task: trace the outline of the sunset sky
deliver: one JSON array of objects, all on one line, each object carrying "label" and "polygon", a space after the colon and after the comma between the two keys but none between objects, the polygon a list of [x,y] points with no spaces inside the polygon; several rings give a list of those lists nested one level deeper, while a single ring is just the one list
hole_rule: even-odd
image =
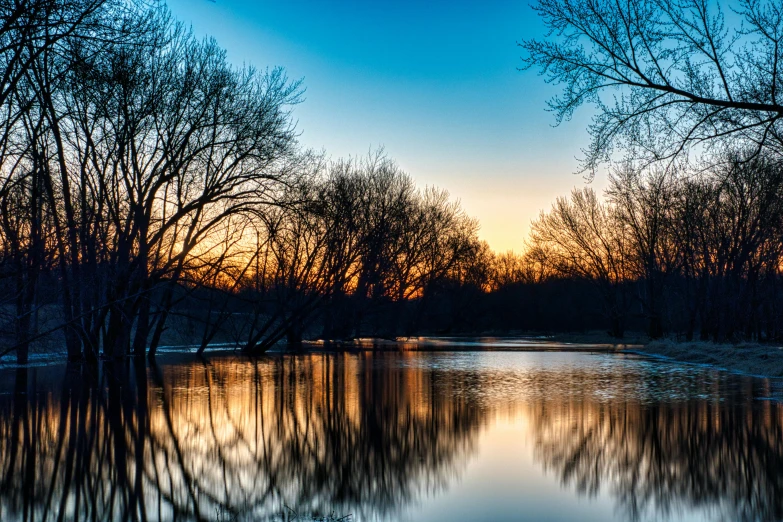
[{"label": "sunset sky", "polygon": [[[421,185],[435,185],[447,189],[481,225],[480,235],[494,250],[521,250],[531,221],[556,198],[585,183],[575,172],[582,147],[588,146],[587,126],[591,108],[579,110],[573,120],[554,128],[554,116],[546,111],[546,100],[559,90],[545,83],[536,71],[519,72],[521,50],[515,44],[521,39],[542,35],[543,29],[527,1],[363,1],[328,2],[311,0],[241,2],[237,0],[172,0],[168,4],[177,18],[191,24],[197,35],[212,35],[227,51],[230,62],[260,67],[283,65],[291,79],[304,79],[305,101],[294,110],[303,146],[326,151],[332,157],[360,156],[380,146]],[[592,183],[599,192],[605,185],[605,176],[600,176]]]}]

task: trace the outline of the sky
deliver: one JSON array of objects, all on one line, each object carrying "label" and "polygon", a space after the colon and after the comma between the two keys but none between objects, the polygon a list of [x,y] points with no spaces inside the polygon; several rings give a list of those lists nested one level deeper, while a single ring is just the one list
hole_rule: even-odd
[{"label": "sky", "polygon": [[[495,251],[522,250],[532,221],[557,198],[586,183],[576,172],[582,148],[588,147],[589,106],[577,111],[572,121],[555,126],[554,115],[546,111],[546,101],[559,91],[533,71],[520,71],[522,51],[516,42],[544,35],[544,29],[526,0],[443,1],[381,0],[364,1],[170,0],[168,4],[175,17],[189,24],[198,36],[212,35],[225,50],[230,62],[264,68],[282,65],[291,79],[301,79],[306,90],[303,102],[293,110],[302,146],[324,151],[333,158],[362,156],[381,146],[421,187],[433,185],[443,188],[482,224],[479,234]],[[599,176],[592,184],[600,192],[605,185],[605,176]]]}]

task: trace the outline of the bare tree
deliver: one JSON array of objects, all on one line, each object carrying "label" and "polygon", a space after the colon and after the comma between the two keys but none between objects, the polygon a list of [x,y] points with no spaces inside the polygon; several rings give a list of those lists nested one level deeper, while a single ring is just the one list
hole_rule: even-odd
[{"label": "bare tree", "polygon": [[531,241],[533,247],[547,254],[547,262],[560,276],[583,278],[596,284],[604,303],[605,310],[611,322],[611,334],[616,337],[622,337],[624,333],[624,324],[628,306],[624,283],[631,278],[628,232],[614,208],[599,201],[594,191],[588,188],[573,191],[570,198],[559,197],[549,213],[544,213],[532,224]]},{"label": "bare tree", "polygon": [[[109,355],[155,353],[181,281],[204,270],[204,259],[220,245],[237,245],[237,241],[218,241],[228,222],[242,221],[236,216],[257,214],[274,201],[285,173],[277,164],[294,149],[295,132],[289,108],[300,100],[300,82],[290,82],[281,69],[263,71],[229,66],[223,50],[212,40],[199,41],[182,25],[173,21],[164,7],[124,3],[98,5],[53,45],[45,38],[28,42],[32,58],[25,62],[26,72],[13,88],[20,121],[7,135],[3,167],[0,197],[10,211],[13,198],[26,197],[25,212],[5,221],[3,237],[20,260],[40,271],[41,216],[51,228],[52,259],[57,265],[66,346],[71,359]],[[31,298],[25,297],[26,305],[18,304],[18,329],[26,330]],[[60,28],[59,11],[53,9],[48,15]],[[24,278],[31,284],[37,272],[27,268]],[[17,333],[21,349],[30,334]],[[20,230],[27,234],[23,239],[13,235]]]},{"label": "bare tree", "polygon": [[640,287],[640,299],[645,314],[648,320],[648,335],[653,339],[662,337],[664,332],[662,313],[665,276],[674,272],[677,259],[676,250],[670,241],[672,200],[675,196],[672,190],[671,174],[665,170],[658,169],[642,172],[627,166],[618,170],[612,175],[607,195],[610,202],[616,210],[619,219],[629,232],[632,255],[632,262],[635,266],[633,277],[644,282]]},{"label": "bare tree", "polygon": [[547,38],[522,40],[524,68],[538,68],[548,82],[564,86],[562,93],[548,103],[558,122],[570,118],[576,108],[585,103],[594,104],[597,110],[589,129],[593,141],[584,152],[583,171],[592,177],[598,165],[609,160],[615,151],[644,162],[676,158],[699,146],[707,149],[740,140],[753,145],[758,151],[765,146],[779,155],[783,152],[783,130],[779,121],[783,113],[780,90],[783,79],[783,9],[778,0],[738,0],[734,2],[719,0],[539,0],[534,7],[549,31]]}]

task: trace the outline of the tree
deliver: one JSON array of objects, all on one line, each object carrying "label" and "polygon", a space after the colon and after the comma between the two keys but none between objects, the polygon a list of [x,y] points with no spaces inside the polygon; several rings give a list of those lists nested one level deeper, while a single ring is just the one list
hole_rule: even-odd
[{"label": "tree", "polygon": [[[0,50],[0,59],[25,69],[11,90],[5,83],[0,90],[0,106],[16,123],[4,123],[0,137],[0,204],[7,215],[0,225],[0,242],[5,273],[16,279],[16,347],[22,356],[31,338],[30,321],[38,278],[44,267],[57,266],[58,316],[70,359],[95,358],[101,350],[107,356],[154,353],[183,287],[244,248],[241,237],[228,230],[273,207],[287,173],[280,165],[294,150],[296,133],[289,108],[300,100],[300,83],[289,81],[281,68],[261,71],[249,67],[235,68],[227,62],[224,51],[211,39],[200,41],[161,6],[121,2],[81,3],[47,2],[34,29],[46,35],[26,39],[28,59],[14,61],[15,41]],[[68,24],[61,20],[65,8],[87,10]],[[0,26],[0,43],[11,30],[7,19]],[[64,33],[55,39],[46,36],[55,29]],[[216,252],[223,246],[233,252]]]},{"label": "tree", "polygon": [[676,251],[669,240],[671,212],[673,195],[670,172],[660,169],[642,172],[628,167],[616,171],[611,177],[607,195],[610,202],[616,210],[618,218],[629,233],[632,262],[634,266],[634,276],[644,283],[641,287],[640,298],[643,310],[648,320],[648,337],[655,339],[663,336],[662,302],[665,276],[673,272],[676,259]]},{"label": "tree", "polygon": [[584,279],[595,283],[603,300],[605,310],[611,324],[610,334],[619,338],[623,336],[627,302],[623,284],[630,279],[630,244],[628,232],[615,209],[609,205],[600,202],[592,189],[573,190],[570,198],[558,197],[549,213],[542,212],[538,220],[532,223],[531,238],[532,248],[547,254],[547,264],[562,277]]},{"label": "tree", "polygon": [[534,7],[549,31],[547,38],[523,40],[519,45],[524,49],[523,68],[538,68],[548,82],[564,86],[562,94],[550,100],[549,105],[559,122],[570,118],[576,108],[587,102],[598,109],[588,129],[593,141],[584,152],[582,168],[591,178],[599,164],[607,162],[618,148],[630,158],[644,163],[681,157],[698,145],[705,150],[739,140],[760,150],[767,147],[778,155],[783,154],[783,99],[780,92],[783,79],[783,5],[777,0],[738,0],[729,4],[720,0],[539,0]]},{"label": "tree", "polygon": [[9,277],[15,280],[11,299],[14,303],[14,342],[19,362],[26,363],[29,344],[34,335],[30,325],[38,311],[39,277],[50,256],[45,253],[47,227],[51,227],[52,206],[47,197],[49,170],[48,114],[37,85],[41,82],[40,63],[48,63],[46,78],[49,83],[60,83],[68,69],[54,66],[55,62],[62,64],[74,45],[92,40],[108,41],[104,22],[112,17],[106,13],[122,11],[123,3],[110,0],[24,0],[19,1],[0,1],[0,201],[4,214],[0,239],[3,256],[0,278]]}]

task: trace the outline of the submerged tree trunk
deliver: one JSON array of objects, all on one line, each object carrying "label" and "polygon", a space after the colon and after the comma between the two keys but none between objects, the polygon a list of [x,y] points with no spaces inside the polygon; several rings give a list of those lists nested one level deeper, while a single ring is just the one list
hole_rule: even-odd
[{"label": "submerged tree trunk", "polygon": [[301,324],[299,321],[294,320],[291,325],[287,328],[286,332],[286,336],[287,348],[295,350],[300,350],[302,347],[303,334]]},{"label": "submerged tree trunk", "polygon": [[17,273],[16,294],[16,318],[15,322],[16,350],[17,363],[25,365],[28,361],[30,332],[30,321],[31,303],[34,292],[34,282],[25,277],[25,270],[20,266]]}]

